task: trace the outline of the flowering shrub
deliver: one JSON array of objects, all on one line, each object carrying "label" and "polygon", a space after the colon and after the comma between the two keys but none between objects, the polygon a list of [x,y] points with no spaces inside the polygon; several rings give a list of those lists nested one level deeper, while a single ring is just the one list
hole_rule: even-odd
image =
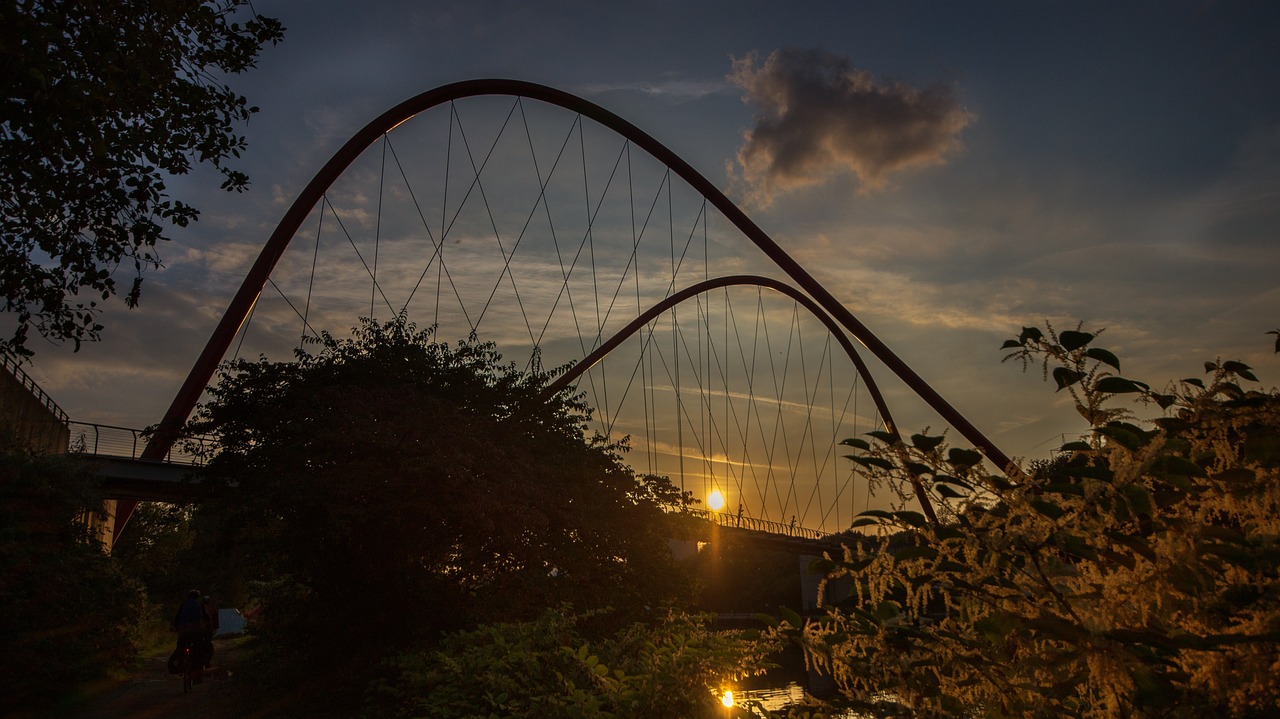
[{"label": "flowering shrub", "polygon": [[[1005,343],[1009,360],[1040,365],[1091,426],[1088,440],[1067,443],[1053,459],[989,474],[976,451],[948,447],[942,436],[875,433],[874,441],[845,440],[858,453],[850,456],[877,485],[898,491],[895,508],[866,512],[855,524],[874,526],[894,537],[887,550],[854,546],[822,563],[829,580],[853,580],[850,596],[795,632],[816,668],[832,675],[849,703],[883,714],[922,716],[1111,717],[1274,716],[1280,697],[1280,484],[1280,394],[1243,387],[1257,378],[1242,362],[1206,362],[1206,379],[1184,379],[1161,392],[1119,375],[1120,362],[1110,351],[1091,346],[1095,333],[1029,329]],[[1160,409],[1162,415],[1146,423],[1112,403],[1117,395],[1129,395]],[[929,487],[938,522],[908,508],[914,481]]]}]

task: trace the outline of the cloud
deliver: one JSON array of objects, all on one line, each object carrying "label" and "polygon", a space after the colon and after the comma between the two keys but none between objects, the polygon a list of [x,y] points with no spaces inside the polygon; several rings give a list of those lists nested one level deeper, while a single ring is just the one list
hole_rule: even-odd
[{"label": "cloud", "polygon": [[744,99],[760,108],[755,127],[744,133],[745,142],[736,155],[741,178],[750,185],[750,201],[765,207],[777,193],[820,184],[846,171],[856,174],[863,189],[881,187],[890,173],[916,166],[941,164],[946,156],[960,148],[959,133],[974,121],[975,115],[962,107],[947,87],[937,84],[922,90],[897,82],[880,81],[870,72],[853,67],[846,58],[819,50],[784,49],[773,52],[760,64],[756,54],[734,59],[729,79],[747,92]]}]

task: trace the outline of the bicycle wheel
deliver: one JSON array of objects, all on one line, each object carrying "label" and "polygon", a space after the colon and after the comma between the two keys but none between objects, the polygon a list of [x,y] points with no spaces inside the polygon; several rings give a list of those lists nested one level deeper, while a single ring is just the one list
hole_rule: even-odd
[{"label": "bicycle wheel", "polygon": [[192,686],[193,672],[193,659],[190,645],[183,650],[182,662],[183,690],[185,694],[190,692]]}]

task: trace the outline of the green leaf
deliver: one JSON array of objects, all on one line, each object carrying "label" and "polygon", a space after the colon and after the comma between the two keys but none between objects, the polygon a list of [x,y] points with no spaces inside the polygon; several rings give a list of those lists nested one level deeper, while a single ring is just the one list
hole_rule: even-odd
[{"label": "green leaf", "polygon": [[939,446],[944,440],[944,436],[928,436],[921,434],[912,434],[911,439],[912,445],[916,448],[924,452],[928,452],[933,450]]},{"label": "green leaf", "polygon": [[1023,327],[1018,339],[1019,339],[1020,344],[1025,345],[1028,341],[1037,342],[1043,338],[1043,333],[1037,327]]},{"label": "green leaf", "polygon": [[1190,460],[1174,455],[1163,455],[1153,460],[1147,471],[1162,474],[1179,475],[1189,477],[1202,477],[1206,476],[1205,470]]},{"label": "green leaf", "polygon": [[1061,517],[1065,514],[1065,510],[1057,504],[1051,501],[1040,498],[1032,498],[1029,502],[1032,508],[1041,514],[1055,520]]},{"label": "green leaf", "polygon": [[897,443],[900,439],[896,433],[880,430],[874,430],[866,433],[866,434],[886,444],[892,445]]},{"label": "green leaf", "polygon": [[1008,480],[1008,479],[999,475],[991,475],[989,478],[990,483],[996,490],[1005,491],[1013,489],[1016,485]]},{"label": "green leaf", "polygon": [[1085,346],[1096,336],[1090,333],[1075,331],[1065,331],[1058,334],[1058,338],[1062,348],[1068,351],[1073,351]]},{"label": "green leaf", "polygon": [[1173,565],[1168,571],[1168,578],[1173,587],[1180,592],[1189,596],[1196,596],[1200,594],[1203,588],[1202,582],[1194,571],[1180,565]]},{"label": "green leaf", "polygon": [[865,440],[858,438],[848,438],[841,440],[840,445],[849,446],[864,450],[870,450],[870,444]]},{"label": "green leaf", "polygon": [[1123,524],[1129,522],[1132,518],[1127,502],[1118,501],[1113,503],[1107,502],[1107,504],[1110,508],[1113,517],[1116,522]]},{"label": "green leaf", "polygon": [[875,619],[882,623],[895,618],[899,616],[901,612],[897,603],[890,600],[884,600],[879,603],[872,614]]},{"label": "green leaf", "polygon": [[1107,350],[1100,348],[1089,348],[1085,354],[1089,358],[1094,359],[1109,365],[1119,371],[1120,369],[1120,364],[1119,360],[1114,354]]},{"label": "green leaf", "polygon": [[1066,552],[1077,557],[1094,561],[1098,560],[1098,553],[1094,547],[1085,539],[1081,536],[1069,533],[1065,533],[1059,536],[1059,546]]},{"label": "green leaf", "polygon": [[1144,443],[1143,438],[1126,428],[1112,424],[1104,427],[1096,428],[1095,432],[1106,437],[1121,446],[1132,451],[1139,449]]},{"label": "green leaf", "polygon": [[1235,566],[1251,571],[1259,566],[1259,554],[1248,547],[1242,547],[1237,545],[1212,542],[1206,542],[1201,544],[1199,548],[1202,553],[1212,555],[1220,558]]},{"label": "green leaf", "polygon": [[1241,399],[1245,393],[1238,385],[1232,382],[1222,382],[1217,387],[1218,392],[1232,399]]},{"label": "green leaf", "polygon": [[1121,493],[1125,498],[1134,512],[1140,515],[1150,516],[1153,511],[1153,505],[1150,493],[1144,487],[1134,484],[1125,485],[1120,488]]},{"label": "green leaf", "polygon": [[1184,383],[1192,385],[1202,389],[1206,388],[1203,381],[1197,378],[1186,378],[1186,379],[1179,380]]},{"label": "green leaf", "polygon": [[972,491],[973,487],[969,482],[958,478],[943,474],[936,474],[932,480],[936,483],[945,483],[955,485],[967,490]]},{"label": "green leaf", "polygon": [[913,475],[918,477],[922,476],[931,475],[934,473],[933,468],[926,464],[909,461],[904,463],[904,467]]},{"label": "green leaf", "polygon": [[907,511],[898,511],[892,512],[893,517],[902,522],[910,526],[918,528],[925,528],[928,524],[927,520],[923,515],[918,512],[906,510]]},{"label": "green leaf", "polygon": [[755,619],[770,628],[777,628],[780,624],[778,618],[766,613],[755,613]]},{"label": "green leaf", "polygon": [[866,467],[875,467],[887,470],[891,470],[894,466],[890,461],[883,458],[870,456],[845,455],[845,458]]},{"label": "green leaf", "polygon": [[1057,367],[1052,371],[1052,376],[1057,386],[1057,391],[1069,386],[1078,382],[1085,377],[1084,373],[1071,370],[1064,367]]},{"label": "green leaf", "polygon": [[964,494],[953,489],[949,485],[939,483],[933,486],[933,490],[942,497],[949,499],[961,499],[966,498]]},{"label": "green leaf", "polygon": [[1233,373],[1243,378],[1253,381],[1258,381],[1256,377],[1251,371],[1252,368],[1245,364],[1237,361],[1227,361],[1221,366],[1225,371]]},{"label": "green leaf", "polygon": [[1233,467],[1214,473],[1213,479],[1220,482],[1229,483],[1235,483],[1252,482],[1257,478],[1253,470],[1242,467]]},{"label": "green leaf", "polygon": [[1017,340],[1010,339],[1003,342],[1001,349],[1005,349],[1021,347],[1022,343]]},{"label": "green leaf", "polygon": [[1143,383],[1116,376],[1109,376],[1099,379],[1095,385],[1095,389],[1100,392],[1115,394],[1128,393],[1139,393],[1149,389],[1149,386]]},{"label": "green leaf", "polygon": [[779,609],[783,621],[784,621],[796,628],[802,628],[804,624],[803,620],[799,614],[793,610],[782,605]]},{"label": "green leaf", "polygon": [[1060,449],[1060,451],[1089,451],[1092,449],[1088,442],[1076,440],[1063,445]]},{"label": "green leaf", "polygon": [[865,526],[875,525],[876,526],[880,525],[880,521],[874,518],[866,517],[854,519],[849,526],[850,529]]},{"label": "green leaf", "polygon": [[952,465],[958,468],[967,468],[978,464],[983,460],[983,455],[976,450],[956,448],[953,447],[948,450],[948,462]]},{"label": "green leaf", "polygon": [[965,539],[970,536],[968,532],[957,527],[942,525],[936,525],[933,529],[934,536],[939,540],[943,541],[951,539]]},{"label": "green leaf", "polygon": [[864,517],[873,517],[883,519],[893,519],[893,515],[890,511],[871,509],[862,512],[855,516]]},{"label": "green leaf", "polygon": [[953,560],[942,560],[936,567],[937,571],[952,573],[969,573],[973,571],[969,566]]}]

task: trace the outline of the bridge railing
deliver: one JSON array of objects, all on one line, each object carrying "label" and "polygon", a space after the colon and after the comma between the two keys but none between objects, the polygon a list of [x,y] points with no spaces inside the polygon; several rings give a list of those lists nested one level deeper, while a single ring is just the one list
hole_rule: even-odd
[{"label": "bridge railing", "polygon": [[24,372],[17,360],[6,354],[2,356],[4,366],[18,381],[44,407],[56,417],[58,421],[65,423],[68,421],[68,415],[57,404],[32,378]]},{"label": "bridge railing", "polygon": [[756,518],[744,515],[697,509],[688,509],[689,514],[722,526],[732,527],[773,534],[806,539],[821,540],[828,536],[823,532],[798,525],[794,520],[789,523],[778,522]]},{"label": "bridge railing", "polygon": [[[146,445],[150,434],[147,430],[100,424],[70,421],[66,423],[70,430],[69,451],[74,453],[139,459]],[[176,442],[161,461],[165,463],[201,466],[215,442],[211,437],[183,437],[184,441]]]}]

